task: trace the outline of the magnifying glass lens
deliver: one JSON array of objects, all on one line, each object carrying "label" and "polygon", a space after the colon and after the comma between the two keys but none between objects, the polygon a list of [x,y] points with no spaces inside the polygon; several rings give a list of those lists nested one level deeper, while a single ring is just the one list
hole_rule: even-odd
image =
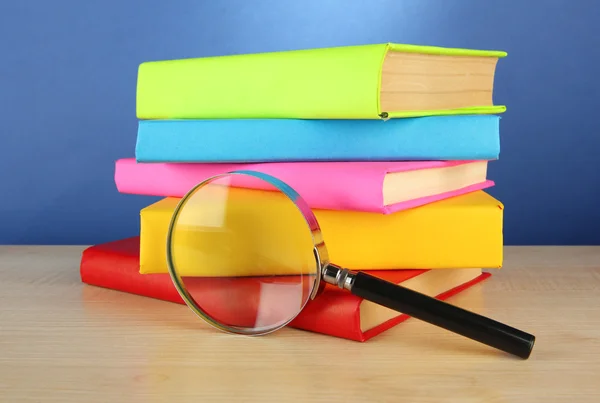
[{"label": "magnifying glass lens", "polygon": [[281,328],[298,315],[309,299],[319,275],[319,267],[313,251],[315,246],[312,233],[304,215],[285,191],[258,177],[236,173],[218,176],[199,185],[183,198],[174,213],[169,231],[168,249],[169,269],[176,286],[190,307],[199,315],[219,329],[245,334],[264,334]]}]

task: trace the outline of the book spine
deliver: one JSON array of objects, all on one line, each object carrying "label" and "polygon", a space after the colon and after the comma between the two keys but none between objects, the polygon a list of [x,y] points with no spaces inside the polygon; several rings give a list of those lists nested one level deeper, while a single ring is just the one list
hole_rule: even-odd
[{"label": "book spine", "polygon": [[[170,197],[182,197],[196,185],[206,179],[215,175],[237,170],[252,170],[272,175],[290,185],[304,198],[311,208],[334,210],[345,210],[384,213],[382,188],[386,169],[384,164],[368,165],[362,164],[358,166],[352,163],[279,163],[237,164],[216,163],[212,164],[138,163],[133,159],[120,159],[115,162],[115,181],[118,191],[122,193],[144,195]],[[251,183],[248,187],[257,188],[256,183]],[[358,194],[355,189],[361,190]]]},{"label": "book spine", "polygon": [[164,61],[146,62],[139,65],[136,106],[138,119],[279,118],[380,119],[378,108],[379,81],[382,61],[389,45],[385,44],[368,45],[211,57]]}]

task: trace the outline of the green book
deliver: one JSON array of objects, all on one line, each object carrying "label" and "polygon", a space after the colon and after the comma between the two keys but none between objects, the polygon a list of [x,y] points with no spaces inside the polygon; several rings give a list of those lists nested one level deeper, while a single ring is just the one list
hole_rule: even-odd
[{"label": "green book", "polygon": [[498,60],[506,56],[506,52],[385,43],[379,44],[323,48],[144,62],[139,66],[137,89],[137,118],[142,119],[219,119],[223,118],[338,119],[379,119],[458,114],[493,114],[505,112],[505,106],[493,104],[494,76]]}]

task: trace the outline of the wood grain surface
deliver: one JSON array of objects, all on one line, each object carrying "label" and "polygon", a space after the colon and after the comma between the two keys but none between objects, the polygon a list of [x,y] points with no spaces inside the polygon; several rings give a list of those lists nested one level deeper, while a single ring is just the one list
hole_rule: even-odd
[{"label": "wood grain surface", "polygon": [[529,360],[521,360],[413,319],[363,344],[289,328],[267,336],[251,338],[220,333],[197,319],[187,307],[81,284],[78,273],[82,246],[0,246],[0,402],[238,402],[538,402],[600,402],[600,247],[506,247],[505,265],[489,279],[448,301],[536,334],[537,343]]}]

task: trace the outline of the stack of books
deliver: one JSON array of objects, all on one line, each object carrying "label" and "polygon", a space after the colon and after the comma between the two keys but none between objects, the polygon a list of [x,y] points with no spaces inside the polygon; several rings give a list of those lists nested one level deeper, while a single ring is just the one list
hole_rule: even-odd
[{"label": "stack of books", "polygon": [[[82,255],[81,278],[84,283],[183,304],[168,274],[166,252],[168,225],[178,202],[194,185],[216,174],[241,169],[263,172],[281,179],[297,191],[312,208],[321,227],[331,262],[352,270],[361,270],[443,300],[491,276],[488,270],[502,267],[503,237],[503,204],[485,191],[495,184],[487,176],[488,163],[499,158],[499,116],[506,107],[494,105],[492,98],[496,65],[505,52],[382,43],[378,44],[148,62],[139,66],[137,89],[137,116],[139,120],[135,157],[116,160],[115,183],[120,193],[162,197],[140,211],[140,235],[90,247]],[[310,303],[289,326],[362,342],[407,319],[405,315],[374,304],[328,285],[323,294]]]}]

